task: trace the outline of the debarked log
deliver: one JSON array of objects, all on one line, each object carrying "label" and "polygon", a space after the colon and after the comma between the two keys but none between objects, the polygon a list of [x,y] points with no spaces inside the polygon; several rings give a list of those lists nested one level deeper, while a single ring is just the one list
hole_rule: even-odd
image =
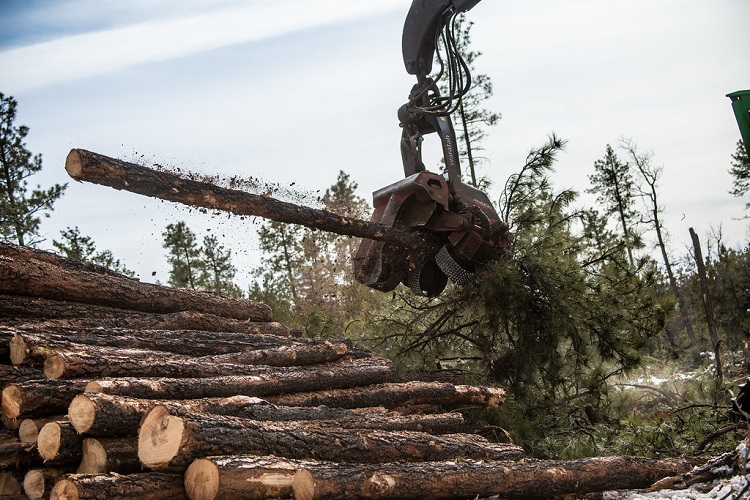
[{"label": "debarked log", "polygon": [[16,365],[41,363],[58,350],[84,350],[84,346],[94,346],[103,349],[102,353],[117,355],[120,349],[136,349],[169,353],[194,357],[226,354],[246,351],[276,349],[283,347],[312,347],[316,343],[307,341],[296,341],[291,338],[265,334],[251,335],[240,333],[226,333],[203,331],[179,330],[145,330],[89,328],[20,328],[15,328],[9,344],[11,362]]},{"label": "debarked log", "polygon": [[506,393],[500,388],[461,385],[433,382],[407,382],[403,383],[389,383],[368,387],[357,387],[349,389],[322,390],[306,393],[284,394],[265,398],[274,404],[296,406],[314,406],[323,405],[332,407],[353,408],[383,406],[389,408],[418,404],[445,405],[451,406],[460,405],[471,405],[497,407],[505,401]]},{"label": "debarked log", "polygon": [[75,396],[83,392],[90,380],[75,379],[73,380],[35,380],[11,384],[5,387],[2,392],[2,413],[9,418],[19,418],[42,417],[66,413],[70,403]]},{"label": "debarked log", "polygon": [[[348,351],[344,344],[325,344],[251,351],[206,357],[192,357],[161,352],[135,349],[120,349],[95,346],[86,346],[86,350],[76,351],[58,349],[44,360],[44,373],[47,378],[108,377],[155,377],[198,378],[240,375],[254,375],[268,372],[269,366],[283,367],[315,363],[325,363],[339,359]],[[270,361],[270,365],[259,365],[263,360]]]},{"label": "debarked log", "polygon": [[194,399],[210,397],[228,397],[236,395],[263,397],[287,393],[309,391],[321,387],[341,388],[379,384],[394,378],[395,371],[391,362],[378,358],[364,358],[355,360],[304,367],[268,367],[264,370],[258,367],[258,375],[244,375],[195,379],[177,378],[117,378],[96,380],[86,386],[86,392],[99,392],[145,399]]},{"label": "debarked log", "polygon": [[685,458],[656,459],[616,456],[564,461],[479,462],[473,461],[461,461],[422,463],[388,463],[364,466],[340,464],[323,464],[305,467],[296,474],[293,484],[294,495],[296,500],[331,499],[407,499],[416,498],[449,499],[481,498],[494,496],[515,498],[522,497],[546,498],[576,495],[613,490],[646,488],[660,478],[689,470],[695,462]]},{"label": "debarked log", "polygon": [[77,181],[85,181],[191,206],[224,211],[243,216],[257,216],[279,222],[296,224],[337,234],[393,242],[405,248],[415,250],[427,246],[421,235],[397,228],[277,200],[271,197],[220,187],[210,183],[188,179],[171,172],[154,170],[143,166],[80,149],[72,149],[67,157],[65,167],[69,175]]},{"label": "debarked log", "polygon": [[290,458],[311,458],[335,461],[369,463],[391,460],[413,461],[446,460],[460,457],[491,460],[512,460],[524,457],[522,449],[514,445],[491,443],[480,436],[465,434],[449,434],[437,436],[421,432],[401,431],[328,429],[305,425],[294,425],[288,422],[278,423],[264,422],[233,417],[188,413],[173,415],[165,406],[155,406],[144,418],[139,431],[138,453],[141,463],[147,468],[183,470],[195,459],[203,456],[237,454],[271,455]]},{"label": "debarked log", "polygon": [[272,313],[267,305],[247,299],[236,299],[204,291],[173,288],[141,282],[130,278],[106,275],[84,271],[74,271],[44,261],[10,257],[0,253],[0,293],[63,300],[157,313],[168,313],[188,310],[215,314],[241,320],[271,321]]},{"label": "debarked log", "polygon": [[126,498],[130,499],[169,500],[185,499],[185,492],[182,474],[171,474],[156,472],[144,472],[124,475],[114,473],[108,474],[75,474],[67,475],[57,482],[51,492],[50,500],[107,499]]},{"label": "debarked log", "polygon": [[170,313],[155,313],[121,309],[112,307],[35,297],[9,295],[0,293],[0,317],[4,318],[5,323],[16,325],[25,325],[32,321],[41,322],[45,325],[55,326],[111,328],[126,328],[142,330],[197,330],[217,332],[232,332],[252,334],[269,334],[283,336],[290,336],[291,330],[277,322],[251,321],[223,317],[215,314],[192,311],[182,311]]},{"label": "debarked log", "polygon": [[137,452],[137,436],[120,438],[84,438],[82,444],[82,458],[76,473],[91,474],[97,474],[113,472],[124,474],[142,471]]}]

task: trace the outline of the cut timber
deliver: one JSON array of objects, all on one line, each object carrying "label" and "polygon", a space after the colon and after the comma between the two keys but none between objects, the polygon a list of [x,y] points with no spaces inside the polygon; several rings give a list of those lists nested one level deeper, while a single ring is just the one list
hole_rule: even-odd
[{"label": "cut timber", "polygon": [[155,313],[167,313],[188,310],[214,314],[236,319],[256,321],[271,321],[271,310],[267,305],[246,299],[233,299],[209,292],[172,288],[146,283],[122,276],[114,276],[84,271],[75,271],[43,261],[9,257],[0,252],[0,293],[29,296],[94,304]]},{"label": "cut timber", "polygon": [[14,364],[41,363],[58,350],[67,350],[76,345],[75,350],[83,350],[85,345],[113,349],[117,350],[105,351],[114,354],[121,349],[137,349],[157,351],[182,355],[199,356],[220,355],[248,351],[290,348],[316,348],[322,341],[313,342],[308,339],[294,339],[264,334],[253,335],[202,331],[178,330],[147,330],[141,331],[126,329],[73,329],[67,328],[47,329],[37,332],[31,332],[24,328],[17,328],[10,341],[10,359]]},{"label": "cut timber", "polygon": [[[194,357],[141,349],[120,349],[97,346],[87,346],[78,351],[57,349],[44,360],[44,374],[49,379],[87,377],[155,377],[198,378],[240,375],[256,375],[268,372],[268,366],[285,367],[331,362],[341,358],[347,353],[347,347],[343,344],[332,344],[326,342],[316,345],[286,347],[231,353],[215,356]],[[82,346],[70,344],[69,348]]]},{"label": "cut timber", "polygon": [[82,459],[76,473],[89,474],[96,474],[114,472],[123,474],[142,471],[137,452],[137,438],[134,436],[122,438],[84,438],[82,445]]},{"label": "cut timber", "polygon": [[0,430],[0,470],[5,469],[18,468],[35,464],[41,463],[41,459],[35,449],[26,443],[22,443],[18,438],[15,432],[7,430]]},{"label": "cut timber", "polygon": [[52,465],[59,465],[76,463],[80,462],[82,455],[82,438],[67,420],[47,423],[39,432],[37,443],[37,448],[40,455],[44,460],[45,464]]},{"label": "cut timber", "polygon": [[463,417],[458,413],[419,415],[403,415],[379,409],[371,409],[367,412],[325,407],[289,407],[272,405],[261,399],[245,396],[235,396],[227,398],[211,398],[192,400],[146,400],[96,393],[85,393],[75,397],[69,408],[68,419],[78,432],[94,436],[124,436],[136,434],[142,418],[153,407],[158,404],[165,406],[174,412],[186,411],[238,417],[266,421],[308,421],[312,424],[345,428],[424,431],[437,434],[459,432],[464,424]]},{"label": "cut timber", "polygon": [[17,383],[44,378],[44,374],[42,370],[33,367],[24,366],[0,365],[0,389],[14,383]]},{"label": "cut timber", "polygon": [[114,473],[106,475],[73,474],[64,476],[61,480],[56,483],[50,494],[50,500],[107,499],[117,499],[170,500],[185,499],[185,493],[182,475],[153,472],[122,475]]},{"label": "cut timber", "polygon": [[281,367],[269,368],[255,376],[236,376],[195,379],[171,378],[148,379],[144,378],[125,378],[103,379],[91,382],[86,388],[86,392],[99,392],[145,399],[195,399],[209,397],[227,397],[238,395],[262,397],[287,393],[309,391],[319,387],[337,388],[378,384],[393,378],[395,373],[393,366],[389,361],[377,358],[365,359],[304,367]]},{"label": "cut timber", "polygon": [[21,483],[15,475],[8,471],[0,471],[0,497],[8,497],[21,495],[22,493]]},{"label": "cut timber", "polygon": [[423,236],[397,228],[340,215],[330,212],[280,201],[270,197],[251,194],[246,192],[219,187],[209,182],[201,182],[184,178],[173,173],[155,170],[81,149],[72,149],[68,155],[65,167],[69,175],[77,181],[85,181],[191,206],[226,211],[237,215],[256,216],[279,222],[296,224],[338,234],[391,242],[408,249],[418,249],[426,246]]},{"label": "cut timber", "polygon": [[522,497],[547,498],[623,489],[641,489],[647,487],[660,478],[692,469],[694,462],[687,459],[654,459],[630,457],[600,457],[568,461],[481,462],[467,461],[421,463],[389,463],[366,466],[327,464],[304,468],[295,477],[293,487],[295,500],[325,499],[406,498],[460,499],[496,496],[513,498]]},{"label": "cut timber", "polygon": [[506,395],[504,389],[498,388],[461,385],[457,386],[448,383],[428,382],[407,382],[405,383],[389,383],[368,387],[356,387],[348,389],[322,390],[306,393],[286,394],[265,398],[274,404],[296,406],[316,406],[323,405],[331,407],[354,408],[381,406],[392,408],[406,405],[423,404],[456,406],[461,405],[472,405],[496,407],[504,402]]},{"label": "cut timber", "polygon": [[29,499],[33,499],[48,498],[51,490],[59,477],[70,472],[71,470],[55,468],[45,468],[41,469],[31,469],[26,474],[23,481],[23,486],[24,492]]},{"label": "cut timber", "polygon": [[5,387],[2,392],[2,413],[9,418],[18,418],[41,417],[65,413],[70,403],[76,395],[82,393],[89,382],[88,380],[34,380],[11,384]]},{"label": "cut timber", "polygon": [[21,420],[18,431],[19,440],[25,444],[36,445],[40,430],[48,423],[65,420],[63,416],[54,416],[53,417],[49,417],[33,419],[29,418]]},{"label": "cut timber", "polygon": [[142,330],[197,330],[217,332],[232,332],[254,334],[270,334],[290,337],[291,330],[277,322],[262,322],[241,320],[219,316],[215,314],[191,311],[183,311],[171,313],[154,313],[120,309],[112,307],[34,297],[0,294],[0,315],[7,324],[26,324],[31,320],[41,320],[47,325],[76,327],[117,328],[126,328]]},{"label": "cut timber", "polygon": [[184,470],[193,460],[204,456],[238,454],[272,455],[296,458],[312,458],[336,461],[369,463],[387,460],[417,461],[446,459],[460,457],[491,460],[520,459],[524,452],[517,446],[492,443],[479,436],[464,434],[450,434],[439,436],[418,432],[397,432],[374,430],[348,430],[320,428],[304,425],[293,425],[289,422],[275,423],[229,417],[190,413],[174,415],[164,406],[156,406],[144,418],[139,431],[138,453],[141,463],[147,468]]},{"label": "cut timber", "polygon": [[185,472],[185,486],[188,497],[192,500],[213,500],[219,498],[241,498],[251,500],[276,499],[285,499],[292,498],[294,477],[297,472],[307,466],[316,465],[312,462],[253,456],[218,456],[198,459],[192,462]]}]

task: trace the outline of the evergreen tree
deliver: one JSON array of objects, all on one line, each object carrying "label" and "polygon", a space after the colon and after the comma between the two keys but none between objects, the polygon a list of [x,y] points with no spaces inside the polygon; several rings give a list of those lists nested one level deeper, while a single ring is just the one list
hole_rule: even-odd
[{"label": "evergreen tree", "polygon": [[38,154],[33,156],[23,142],[29,131],[28,127],[15,125],[17,103],[14,98],[0,93],[0,179],[0,240],[8,242],[13,242],[22,245],[34,245],[42,241],[39,231],[41,215],[48,217],[55,201],[61,197],[67,185],[56,184],[46,190],[38,186],[29,193],[28,178],[42,170],[42,157]]},{"label": "evergreen tree", "polygon": [[[737,197],[743,197],[750,189],[750,161],[743,141],[739,140],[736,147],[736,151],[732,156],[731,166],[729,172],[733,179],[733,187],[729,192]],[[745,207],[750,209],[750,202],[748,202]]]},{"label": "evergreen tree", "polygon": [[95,243],[90,237],[82,235],[78,227],[61,231],[61,241],[53,240],[52,244],[56,248],[57,252],[65,257],[82,262],[87,262],[102,266],[130,277],[134,277],[135,273],[127,268],[117,259],[115,259],[111,251],[107,250],[101,251],[97,251]]},{"label": "evergreen tree", "polygon": [[620,225],[622,237],[625,243],[631,268],[635,265],[632,250],[639,242],[634,230],[635,220],[637,213],[633,206],[638,196],[637,187],[629,164],[620,161],[610,145],[607,145],[604,158],[597,160],[594,164],[595,173],[588,176],[593,186],[586,191],[597,195],[596,201],[604,208],[604,216],[616,216]]},{"label": "evergreen tree", "polygon": [[[478,73],[474,66],[477,59],[482,55],[479,51],[471,50],[471,29],[474,23],[467,21],[463,12],[455,18],[453,29],[457,51],[464,59],[469,69],[471,76],[471,84],[470,89],[461,101],[454,116],[459,145],[459,157],[468,163],[471,183],[475,187],[486,188],[489,181],[486,177],[477,178],[477,171],[481,159],[478,155],[482,150],[481,143],[486,135],[486,127],[496,125],[501,117],[500,113],[495,113],[483,108],[483,103],[493,96],[493,86],[489,75]],[[440,93],[447,93],[448,82],[440,81]]]},{"label": "evergreen tree", "polygon": [[204,264],[201,258],[202,250],[199,246],[195,235],[187,226],[186,222],[182,221],[175,224],[169,224],[163,234],[163,247],[168,250],[168,261],[171,266],[168,283],[173,286],[195,289],[200,288],[200,278],[204,268]]},{"label": "evergreen tree", "polygon": [[199,279],[199,288],[234,297],[240,297],[244,294],[233,281],[236,274],[236,268],[231,261],[231,250],[227,250],[218,240],[214,235],[204,236],[202,250],[202,262],[201,271]]}]

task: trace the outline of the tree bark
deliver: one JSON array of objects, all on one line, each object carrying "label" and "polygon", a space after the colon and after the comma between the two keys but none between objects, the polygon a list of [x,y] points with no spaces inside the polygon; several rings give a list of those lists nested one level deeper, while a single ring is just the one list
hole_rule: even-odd
[{"label": "tree bark", "polygon": [[5,469],[15,469],[41,463],[41,459],[35,449],[26,443],[22,443],[14,431],[0,430],[0,470]]},{"label": "tree bark", "polygon": [[113,472],[124,474],[142,471],[138,458],[137,447],[137,438],[133,436],[121,438],[84,438],[82,444],[82,459],[76,473],[83,474],[99,474]]},{"label": "tree bark", "polygon": [[75,396],[83,392],[90,380],[36,380],[11,384],[4,388],[2,394],[2,413],[9,418],[26,418],[50,416],[67,412],[68,406]]},{"label": "tree bark", "polygon": [[23,486],[24,492],[29,499],[37,499],[49,497],[51,491],[55,483],[61,476],[70,472],[68,469],[56,468],[42,468],[40,469],[32,469],[27,472],[23,481]]},{"label": "tree bark", "polygon": [[293,498],[293,482],[296,472],[306,466],[316,464],[311,462],[252,456],[213,456],[194,460],[185,472],[185,486],[188,497],[192,500],[211,500],[219,498],[241,498],[249,500],[282,499]]},{"label": "tree bark", "polygon": [[313,458],[333,461],[369,463],[390,460],[417,461],[454,459],[458,457],[491,460],[512,460],[524,457],[522,449],[514,445],[491,443],[480,436],[465,434],[452,434],[436,436],[420,432],[394,432],[375,430],[362,431],[326,429],[282,423],[263,422],[232,417],[207,415],[187,412],[179,416],[171,415],[169,409],[163,406],[156,406],[144,418],[139,431],[138,453],[141,464],[148,468],[183,470],[196,458],[215,455],[244,454],[270,455],[293,458]]},{"label": "tree bark", "polygon": [[183,476],[178,474],[169,474],[152,472],[121,475],[115,473],[104,475],[73,474],[64,476],[53,488],[50,496],[50,500],[107,499],[113,499],[122,498],[148,500],[176,500],[186,498],[183,482]]},{"label": "tree bark", "polygon": [[[347,351],[345,344],[324,344],[293,347],[285,347],[212,356],[196,357],[136,349],[120,349],[95,346],[82,346],[86,349],[77,351],[55,349],[55,353],[48,356],[44,362],[44,374],[49,379],[87,377],[156,377],[199,378],[241,375],[255,375],[267,373],[270,367],[297,367],[293,365],[307,365],[315,363],[324,363],[340,359]],[[261,365],[264,360],[268,364]],[[76,347],[71,344],[69,348]]]},{"label": "tree bark", "polygon": [[690,470],[695,463],[688,459],[654,459],[630,457],[599,457],[569,461],[478,462],[466,461],[398,464],[394,463],[365,466],[337,464],[323,464],[304,468],[296,474],[293,485],[296,500],[329,499],[404,499],[417,498],[450,499],[482,498],[491,496],[547,498],[623,489],[644,489],[661,478]]},{"label": "tree bark", "polygon": [[68,414],[68,419],[77,431],[91,436],[104,437],[136,435],[143,416],[157,404],[164,406],[177,413],[185,411],[237,417],[265,421],[308,421],[315,425],[344,428],[375,429],[399,431],[403,430],[422,431],[437,434],[459,432],[465,424],[460,413],[451,413],[432,415],[402,415],[380,409],[371,409],[360,411],[323,407],[288,407],[272,405],[261,399],[244,396],[236,396],[228,398],[212,398],[193,400],[145,400],[94,393],[86,393],[77,396],[71,403]]},{"label": "tree bark", "polygon": [[63,326],[85,328],[128,328],[136,330],[197,330],[217,332],[232,332],[252,334],[269,334],[283,336],[290,336],[291,330],[277,322],[257,321],[247,321],[224,317],[209,313],[190,311],[183,311],[171,313],[159,313],[125,310],[112,307],[33,297],[0,294],[0,316],[5,324],[26,325],[33,320],[43,320],[41,324],[56,327]]},{"label": "tree bark", "polygon": [[701,287],[704,309],[713,351],[715,356],[716,372],[716,376],[720,381],[723,380],[723,367],[721,351],[721,340],[718,334],[718,328],[716,324],[712,302],[704,263],[699,238],[691,226],[689,230],[694,249],[694,257],[697,269]]},{"label": "tree bark", "polygon": [[[47,357],[55,354],[57,350],[81,350],[90,346],[111,349],[103,351],[114,355],[123,349],[141,349],[194,357],[227,354],[248,351],[262,350],[308,348],[315,350],[317,345],[324,344],[322,340],[298,339],[262,334],[257,335],[231,334],[216,332],[181,330],[153,330],[139,331],[127,329],[104,330],[100,329],[43,329],[37,332],[22,328],[17,328],[10,341],[10,361],[17,365],[26,364],[42,364]],[[221,358],[217,358],[218,362],[226,362]],[[267,356],[273,358],[271,351]],[[326,350],[318,346],[317,349]]]},{"label": "tree bark", "polygon": [[235,299],[204,291],[171,288],[147,283],[142,283],[134,279],[83,271],[75,271],[39,260],[25,260],[4,255],[0,249],[0,293],[11,295],[21,295],[115,307],[155,313],[170,313],[188,310],[219,315],[240,320],[261,321],[271,321],[272,312],[267,305],[246,299]]},{"label": "tree bark", "polygon": [[72,149],[66,160],[66,171],[76,181],[85,181],[191,206],[224,211],[243,216],[258,216],[278,222],[296,224],[337,234],[392,242],[412,251],[427,245],[421,235],[405,230],[336,214],[331,212],[288,203],[266,196],[220,187],[211,183],[188,179],[169,172],[155,170],[81,149]]},{"label": "tree bark", "polygon": [[82,457],[82,438],[68,421],[48,422],[39,432],[37,443],[37,448],[40,455],[44,460],[45,464],[54,466],[79,463]]},{"label": "tree bark", "polygon": [[11,384],[25,382],[31,380],[37,380],[44,379],[44,374],[42,370],[33,367],[25,366],[0,365],[0,389],[3,389]]},{"label": "tree bark", "polygon": [[198,379],[172,378],[153,379],[123,378],[98,380],[88,385],[85,392],[103,392],[107,394],[120,395],[144,399],[195,399],[207,397],[229,397],[237,395],[263,397],[293,392],[302,392],[324,387],[341,388],[378,384],[394,378],[394,369],[392,364],[385,360],[376,358],[366,359],[305,367],[280,367],[263,369],[259,366],[257,375],[242,375],[226,377],[213,377]]},{"label": "tree bark", "polygon": [[504,402],[506,395],[504,390],[500,388],[480,387],[432,382],[407,382],[405,383],[388,383],[375,386],[333,390],[322,390],[306,393],[284,394],[266,397],[268,401],[278,405],[299,406],[314,406],[323,405],[331,407],[354,408],[381,406],[389,408],[417,404],[428,404],[454,406],[461,405],[472,405],[496,407]]}]

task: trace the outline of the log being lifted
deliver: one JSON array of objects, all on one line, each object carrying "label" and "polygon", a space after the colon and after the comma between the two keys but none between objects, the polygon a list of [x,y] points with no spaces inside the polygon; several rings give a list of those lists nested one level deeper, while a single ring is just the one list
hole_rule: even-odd
[{"label": "log being lifted", "polygon": [[383,408],[360,411],[323,407],[289,407],[272,405],[261,399],[244,396],[235,396],[227,398],[211,398],[192,400],[146,400],[96,393],[85,393],[75,397],[69,408],[68,419],[79,433],[99,437],[136,435],[143,416],[156,405],[162,405],[177,413],[185,411],[231,416],[264,421],[311,421],[319,425],[337,426],[343,428],[423,431],[433,433],[455,433],[462,429],[464,421],[460,413],[420,415],[402,415],[387,411]]},{"label": "log being lifted", "polygon": [[337,214],[323,210],[288,203],[269,197],[221,187],[209,183],[188,179],[174,173],[156,170],[81,149],[72,149],[67,157],[65,167],[69,175],[77,181],[85,181],[191,206],[224,211],[243,216],[257,216],[279,222],[296,224],[338,234],[392,242],[408,249],[419,249],[426,246],[423,236],[400,229]]},{"label": "log being lifted", "polygon": [[51,492],[50,499],[55,500],[102,499],[115,499],[136,498],[154,500],[176,500],[185,498],[185,492],[182,474],[170,474],[155,472],[145,472],[125,475],[113,473],[106,475],[75,474],[67,475],[57,482]]},{"label": "log being lifted", "polygon": [[79,302],[156,313],[171,313],[187,310],[215,314],[234,319],[256,321],[272,321],[272,313],[267,305],[247,299],[236,299],[205,291],[172,288],[138,281],[131,278],[72,269],[42,260],[31,260],[21,256],[15,256],[13,251],[8,251],[9,245],[2,245],[0,249],[0,293]]},{"label": "log being lifted", "polygon": [[139,429],[138,456],[143,466],[151,469],[184,470],[195,459],[204,456],[238,454],[273,455],[281,457],[321,459],[338,462],[371,463],[390,460],[405,461],[445,460],[461,457],[491,460],[515,460],[523,457],[523,450],[517,446],[490,442],[480,436],[468,434],[449,434],[437,436],[426,433],[406,431],[354,430],[316,427],[285,422],[278,423],[186,412],[174,415],[165,406],[156,406],[145,416]]},{"label": "log being lifted", "polygon": [[619,489],[644,489],[663,477],[690,470],[696,461],[688,459],[656,459],[625,457],[604,457],[567,461],[480,462],[468,460],[458,461],[390,463],[359,465],[239,455],[200,458],[192,462],[185,473],[185,488],[191,500],[211,500],[219,498],[294,498],[298,500],[325,499],[411,499],[415,498],[458,499],[494,497],[546,498]]}]

